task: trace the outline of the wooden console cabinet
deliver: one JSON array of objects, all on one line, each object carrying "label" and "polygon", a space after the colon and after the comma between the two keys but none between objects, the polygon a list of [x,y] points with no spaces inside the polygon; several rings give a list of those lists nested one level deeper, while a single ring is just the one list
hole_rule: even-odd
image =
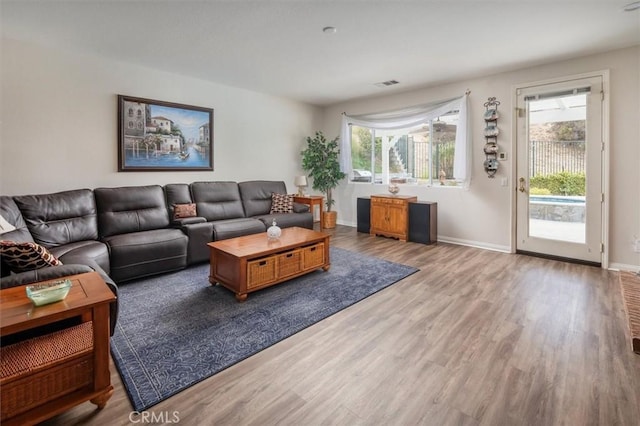
[{"label": "wooden console cabinet", "polygon": [[371,195],[370,233],[374,235],[379,235],[396,238],[402,241],[407,241],[408,237],[408,228],[409,222],[408,217],[409,207],[409,203],[418,201],[416,196],[390,195]]}]

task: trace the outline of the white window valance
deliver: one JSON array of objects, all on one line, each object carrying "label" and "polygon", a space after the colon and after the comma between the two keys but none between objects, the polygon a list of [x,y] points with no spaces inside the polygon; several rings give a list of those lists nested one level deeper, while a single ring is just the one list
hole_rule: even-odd
[{"label": "white window valance", "polygon": [[349,175],[352,171],[351,150],[351,133],[350,126],[354,125],[369,128],[383,130],[406,129],[423,125],[431,120],[455,110],[459,110],[459,120],[456,133],[454,165],[454,179],[468,182],[470,170],[471,134],[468,121],[468,93],[461,97],[439,102],[420,105],[392,111],[359,115],[348,115],[344,112],[342,116],[340,162],[341,170]]}]

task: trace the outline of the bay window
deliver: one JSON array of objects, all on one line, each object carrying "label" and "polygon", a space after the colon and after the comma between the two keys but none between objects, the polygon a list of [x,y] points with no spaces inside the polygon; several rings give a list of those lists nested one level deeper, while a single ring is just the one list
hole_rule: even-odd
[{"label": "bay window", "polygon": [[341,158],[342,170],[347,173],[351,182],[365,182],[381,184],[396,183],[404,183],[435,186],[467,186],[469,179],[470,154],[469,150],[470,140],[467,129],[467,95],[449,101],[384,113],[353,116],[343,115]]}]

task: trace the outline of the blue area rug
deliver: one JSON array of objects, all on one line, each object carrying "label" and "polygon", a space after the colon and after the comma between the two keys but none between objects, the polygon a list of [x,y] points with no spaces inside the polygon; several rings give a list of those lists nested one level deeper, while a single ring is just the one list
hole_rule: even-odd
[{"label": "blue area rug", "polygon": [[278,285],[250,294],[246,302],[238,304],[232,292],[220,286],[211,286],[208,281],[209,265],[200,265],[178,272],[136,281],[119,287],[120,310],[116,331],[111,341],[111,352],[135,411],[142,411],[234,364],[416,272],[415,268],[331,247],[331,268],[327,273],[320,270]]}]

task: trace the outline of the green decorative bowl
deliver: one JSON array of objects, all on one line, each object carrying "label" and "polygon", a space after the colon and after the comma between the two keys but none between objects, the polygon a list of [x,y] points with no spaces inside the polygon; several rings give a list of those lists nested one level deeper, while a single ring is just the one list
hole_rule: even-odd
[{"label": "green decorative bowl", "polygon": [[35,284],[26,286],[26,293],[29,299],[33,302],[35,306],[40,306],[56,302],[64,299],[67,295],[71,287],[71,280],[65,279],[46,283],[47,284]]}]

